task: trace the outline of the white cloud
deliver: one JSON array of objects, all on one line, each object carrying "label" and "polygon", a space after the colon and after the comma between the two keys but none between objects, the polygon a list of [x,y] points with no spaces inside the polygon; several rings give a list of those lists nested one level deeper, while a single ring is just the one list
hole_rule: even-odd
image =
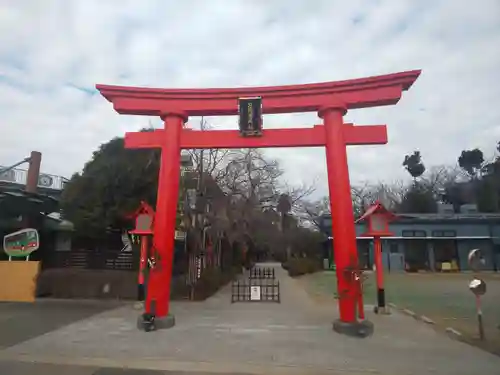
[{"label": "white cloud", "polygon": [[[396,106],[353,111],[345,119],[361,124],[388,124],[389,142],[388,146],[352,147],[348,152],[352,180],[392,180],[406,177],[401,165],[404,154],[419,148],[427,165],[453,163],[463,148],[479,147],[490,156],[500,136],[500,87],[494,83],[500,82],[500,4],[495,0],[477,0],[472,8],[466,0],[376,1],[278,1],[175,1],[33,0],[15,1],[2,0],[0,5],[0,110],[2,115],[0,142],[0,164],[14,163],[35,148],[43,153],[44,172],[69,176],[80,169],[99,145],[113,137],[159,121],[155,119],[117,115],[107,101],[98,95],[88,95],[97,83],[167,87],[219,87],[290,84],[337,80],[415,69],[423,69],[421,77]],[[318,177],[320,193],[327,193],[324,151],[320,149],[287,149],[266,151],[282,160],[288,181],[297,182]],[[321,122],[315,114],[267,115],[264,122],[268,127],[308,126]],[[210,118],[215,127],[236,128],[236,118]]]}]

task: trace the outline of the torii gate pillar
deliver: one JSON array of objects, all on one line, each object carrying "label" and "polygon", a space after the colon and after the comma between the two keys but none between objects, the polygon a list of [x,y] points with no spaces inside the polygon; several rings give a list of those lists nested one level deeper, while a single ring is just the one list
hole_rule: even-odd
[{"label": "torii gate pillar", "polygon": [[[326,136],[326,159],[332,223],[332,231],[335,241],[334,261],[338,270],[355,269],[358,263],[358,258],[352,201],[345,141],[343,131],[344,126],[343,117],[347,111],[346,106],[342,103],[336,103],[319,110],[319,116],[323,118]],[[356,322],[358,291],[355,280],[347,275],[337,275],[337,293],[342,294],[342,298],[351,303],[339,303],[339,313],[343,319],[335,322],[333,327],[340,332],[347,327],[340,322]]]}]

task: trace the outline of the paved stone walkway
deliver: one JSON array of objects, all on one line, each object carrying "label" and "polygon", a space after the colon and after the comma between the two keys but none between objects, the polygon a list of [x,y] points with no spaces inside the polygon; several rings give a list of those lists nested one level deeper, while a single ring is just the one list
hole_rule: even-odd
[{"label": "paved stone walkway", "polygon": [[500,358],[451,339],[404,315],[378,316],[368,313],[368,318],[375,323],[375,336],[365,339],[350,338],[333,333],[331,323],[336,317],[336,311],[314,304],[296,281],[288,277],[279,266],[275,266],[282,290],[280,303],[230,303],[230,286],[205,302],[175,302],[172,307],[178,324],[172,329],[147,333],[136,330],[137,312],[130,306],[110,310],[0,351],[0,360],[33,361],[69,365],[85,365],[95,367],[124,367],[141,369],[195,372],[266,374],[407,374],[500,375]]}]

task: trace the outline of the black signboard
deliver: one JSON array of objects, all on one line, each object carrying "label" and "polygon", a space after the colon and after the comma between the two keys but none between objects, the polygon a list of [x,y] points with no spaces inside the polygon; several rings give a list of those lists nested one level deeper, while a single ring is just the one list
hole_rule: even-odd
[{"label": "black signboard", "polygon": [[254,97],[252,98],[239,98],[239,125],[240,133],[244,136],[258,136],[262,135],[262,97]]}]

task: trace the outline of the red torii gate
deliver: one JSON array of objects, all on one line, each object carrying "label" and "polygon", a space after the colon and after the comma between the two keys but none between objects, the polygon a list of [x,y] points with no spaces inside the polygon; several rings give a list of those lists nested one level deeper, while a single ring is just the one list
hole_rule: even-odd
[{"label": "red torii gate", "polygon": [[[404,91],[408,90],[418,77],[420,70],[379,76],[334,82],[285,86],[221,89],[166,89],[97,85],[96,87],[107,100],[113,103],[114,108],[119,114],[158,116],[164,120],[164,129],[151,132],[139,132],[127,133],[125,137],[125,148],[158,148],[162,149],[153,244],[156,251],[157,266],[151,271],[146,301],[146,312],[154,314],[156,318],[169,317],[167,325],[174,325],[174,319],[169,313],[169,303],[173,256],[175,221],[180,173],[180,149],[208,148],[321,147],[325,146],[332,220],[332,231],[335,241],[338,291],[345,291],[339,302],[340,319],[333,326],[339,332],[351,332],[360,329],[356,317],[357,288],[354,283],[359,282],[348,272],[357,267],[357,249],[346,150],[346,145],[387,144],[386,125],[358,126],[344,123],[343,118],[347,110],[396,104]],[[218,116],[238,114],[238,99],[247,97],[262,97],[262,114],[305,112],[317,112],[324,124],[306,128],[264,129],[259,137],[243,137],[238,130],[223,130],[197,131],[183,127],[190,116]]]}]

